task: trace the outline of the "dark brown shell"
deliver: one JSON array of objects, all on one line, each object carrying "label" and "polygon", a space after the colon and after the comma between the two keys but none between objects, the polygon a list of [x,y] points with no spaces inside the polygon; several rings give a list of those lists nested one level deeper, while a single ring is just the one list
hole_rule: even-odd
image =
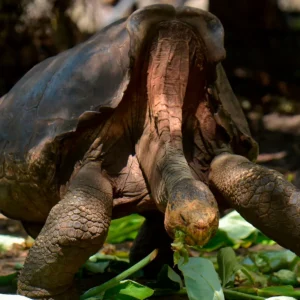
[{"label": "dark brown shell", "polygon": [[[121,20],[107,27],[92,37],[88,41],[58,55],[42,62],[29,71],[12,89],[9,93],[0,99],[0,153],[17,153],[22,157],[32,148],[37,146],[46,139],[50,141],[58,137],[75,131],[78,126],[97,115],[101,114],[101,108],[115,109],[122,99],[130,80],[131,70],[143,44],[151,37],[150,31],[155,31],[155,25],[164,20],[180,19],[194,27],[205,43],[207,51],[206,55],[211,64],[216,64],[225,57],[225,50],[223,46],[223,28],[219,20],[210,13],[197,9],[185,7],[175,9],[168,5],[154,5],[137,11],[126,20]],[[231,90],[229,91],[220,78],[219,82],[220,100],[241,134],[250,137],[248,126],[238,103]]]},{"label": "dark brown shell", "polygon": [[121,100],[129,81],[129,35],[125,26],[127,21],[121,20],[104,29],[84,43],[77,46],[56,56],[43,61],[32,69],[14,86],[10,92],[0,99],[0,149],[18,149],[19,154],[25,154],[29,149],[38,144],[44,139],[51,139],[75,130],[79,123],[91,117],[92,112],[98,114],[101,107],[115,108]]}]

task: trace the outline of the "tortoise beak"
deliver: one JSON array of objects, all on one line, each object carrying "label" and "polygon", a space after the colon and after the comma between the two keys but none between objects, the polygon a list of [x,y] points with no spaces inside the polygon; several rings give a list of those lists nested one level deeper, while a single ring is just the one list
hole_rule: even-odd
[{"label": "tortoise beak", "polygon": [[218,227],[219,215],[218,207],[213,195],[205,184],[199,181],[193,180],[185,180],[180,185],[180,182],[173,192],[166,209],[165,216],[165,228],[169,235],[174,238],[176,231],[182,231],[185,235],[185,241],[188,245],[195,246],[203,246],[211,239],[216,232]]},{"label": "tortoise beak", "polygon": [[205,204],[200,201],[194,200],[195,201],[185,203],[188,204],[184,208],[175,210],[170,208],[168,205],[165,218],[165,227],[169,235],[174,236],[174,231],[180,231],[184,233],[185,237],[185,244],[192,246],[204,246],[215,234],[217,230],[218,226],[218,222],[219,218],[218,213],[215,209]]}]

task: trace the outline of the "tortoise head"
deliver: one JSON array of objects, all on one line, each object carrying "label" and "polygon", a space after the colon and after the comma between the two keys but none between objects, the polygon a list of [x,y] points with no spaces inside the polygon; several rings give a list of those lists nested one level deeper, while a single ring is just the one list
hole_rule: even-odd
[{"label": "tortoise head", "polygon": [[225,50],[223,44],[223,28],[219,20],[211,13],[197,9],[185,7],[175,9],[168,5],[154,5],[135,12],[127,21],[127,28],[131,37],[131,56],[135,64],[132,71],[137,73],[140,79],[137,99],[147,99],[139,102],[146,112],[143,120],[141,134],[137,137],[136,154],[158,208],[165,213],[165,228],[171,237],[177,229],[186,233],[186,243],[201,245],[205,244],[215,232],[218,226],[219,215],[217,202],[207,185],[210,162],[217,155],[223,152],[234,152],[255,159],[257,154],[257,146],[250,134],[247,123],[237,99],[233,93],[220,63],[225,57]]}]

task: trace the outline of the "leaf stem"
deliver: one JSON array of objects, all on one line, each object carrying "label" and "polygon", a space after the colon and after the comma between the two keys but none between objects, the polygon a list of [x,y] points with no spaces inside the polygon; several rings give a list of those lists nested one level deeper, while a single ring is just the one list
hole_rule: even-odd
[{"label": "leaf stem", "polygon": [[90,289],[81,296],[80,295],[80,300],[82,300],[98,295],[111,288],[118,284],[121,280],[123,280],[131,275],[144,267],[148,264],[153,260],[154,260],[157,255],[158,251],[159,250],[155,249],[150,254],[140,261],[128,269],[118,275],[110,280],[99,286],[93,287],[95,288]]},{"label": "leaf stem", "polygon": [[265,300],[265,298],[263,297],[243,293],[227,289],[223,288],[224,295],[231,299],[246,300],[250,299],[255,300]]}]

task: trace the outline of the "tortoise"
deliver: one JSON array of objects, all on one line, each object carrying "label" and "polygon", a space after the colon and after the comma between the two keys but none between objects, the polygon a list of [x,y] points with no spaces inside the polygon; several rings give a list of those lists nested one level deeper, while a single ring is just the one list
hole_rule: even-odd
[{"label": "tortoise", "polygon": [[163,252],[176,230],[184,232],[186,244],[203,245],[213,236],[218,227],[219,207],[225,204],[238,210],[246,219],[280,244],[300,254],[298,210],[300,206],[298,191],[277,172],[255,164],[259,148],[251,135],[243,112],[231,88],[221,63],[226,54],[223,44],[223,28],[219,20],[211,13],[194,8],[154,5],[138,10],[126,19],[122,19],[103,29],[84,43],[40,63],[28,72],[0,101],[0,208],[2,213],[11,218],[20,220],[28,233],[37,240],[30,251],[18,281],[18,293],[36,299],[76,299],[73,281],[74,275],[80,266],[104,244],[111,218],[118,218],[131,213],[139,213],[147,217],[134,244],[131,256],[132,262],[157,247]]}]

